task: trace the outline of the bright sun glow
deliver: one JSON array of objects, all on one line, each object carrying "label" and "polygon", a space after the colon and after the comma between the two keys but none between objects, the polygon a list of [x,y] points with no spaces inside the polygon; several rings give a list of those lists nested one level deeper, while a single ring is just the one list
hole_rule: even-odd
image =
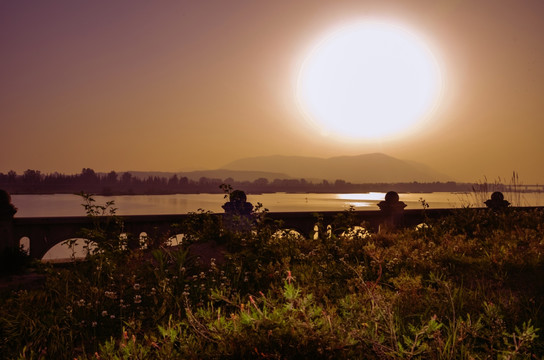
[{"label": "bright sun glow", "polygon": [[441,76],[436,60],[425,44],[411,33],[397,26],[376,22],[361,22],[344,27],[328,36],[316,46],[303,63],[298,77],[297,88],[297,99],[301,109],[309,120],[325,134],[337,135],[344,139],[363,139],[382,138],[406,133],[427,117],[437,103],[442,84]]}]

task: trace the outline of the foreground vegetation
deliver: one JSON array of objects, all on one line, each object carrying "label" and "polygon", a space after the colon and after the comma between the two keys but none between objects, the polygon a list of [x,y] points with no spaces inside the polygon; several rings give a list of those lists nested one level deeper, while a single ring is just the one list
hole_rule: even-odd
[{"label": "foreground vegetation", "polygon": [[[414,229],[368,233],[349,211],[330,224],[323,224],[316,214],[316,232],[306,237],[281,229],[281,224],[269,222],[259,207],[250,219],[233,217],[224,221],[205,212],[195,214],[185,223],[173,225],[172,233],[148,241],[151,249],[125,250],[130,237],[121,237],[116,217],[96,222],[96,228],[85,230],[85,236],[99,243],[99,249],[84,262],[75,262],[63,267],[43,265],[38,269],[46,274],[46,285],[39,289],[4,292],[0,299],[0,353],[7,358],[32,359],[195,359],[242,358],[293,359],[297,358],[372,359],[491,359],[544,358],[544,342],[539,331],[544,325],[544,211],[507,209],[502,212],[462,209],[450,217],[440,219]],[[190,249],[193,243],[212,242],[226,250],[227,256],[208,262],[198,260]],[[186,233],[183,244],[177,247],[164,246],[171,234]],[[90,201],[86,210],[93,216],[105,212],[111,203],[101,209]]]}]

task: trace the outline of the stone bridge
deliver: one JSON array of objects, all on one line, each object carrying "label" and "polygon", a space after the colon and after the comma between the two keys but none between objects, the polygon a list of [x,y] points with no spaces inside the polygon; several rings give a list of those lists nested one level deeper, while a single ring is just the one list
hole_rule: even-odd
[{"label": "stone bridge", "polygon": [[[378,204],[380,210],[348,211],[300,212],[285,212],[267,213],[267,219],[272,222],[278,220],[282,229],[293,229],[304,235],[309,235],[313,230],[316,223],[320,221],[325,225],[331,224],[339,214],[349,214],[355,224],[365,223],[369,230],[376,232],[382,227],[392,227],[415,226],[428,218],[438,218],[464,209],[441,209],[405,210],[406,204],[399,200],[397,192],[390,191],[385,196],[385,200]],[[0,217],[0,250],[8,247],[19,246],[24,238],[28,243],[29,253],[32,258],[41,259],[54,246],[68,239],[82,238],[82,229],[91,229],[96,218],[84,217],[22,218],[13,217],[14,211],[10,211],[12,215]],[[156,239],[161,237],[177,235],[181,230],[173,228],[173,224],[181,224],[191,216],[208,216],[208,214],[179,214],[175,215],[143,215],[118,217],[122,222],[121,233],[131,234],[133,240],[140,238],[145,233],[150,239]],[[496,210],[510,206],[501,192],[495,192],[485,204],[488,208]],[[245,193],[243,200],[235,199],[230,208],[235,209],[243,209],[238,202],[245,202]],[[228,214],[210,214],[217,217],[233,216]],[[4,196],[4,203],[9,197]]]},{"label": "stone bridge", "polygon": [[[92,229],[93,225],[92,219],[88,217],[50,217],[20,218],[14,217],[12,225],[12,238],[15,244],[25,237],[29,239],[29,253],[32,258],[40,259],[54,246],[68,239],[82,238],[82,228]],[[124,216],[119,217],[122,221],[122,232],[138,236],[143,233],[153,238],[167,234],[172,235],[176,234],[173,224],[180,224],[190,215],[184,214],[176,215],[146,215]],[[337,211],[326,211],[324,212],[288,212],[268,213],[266,217],[272,221],[276,220],[281,221],[281,227],[285,229],[294,229],[304,235],[311,234],[316,223],[318,214],[324,224],[330,224],[336,216],[347,212]],[[375,231],[383,224],[387,222],[382,211],[354,211],[350,214],[356,218],[357,223],[365,222],[369,224],[371,229]],[[403,226],[414,226],[422,222],[424,218],[422,210],[404,210]],[[443,216],[453,210],[426,210],[426,216],[431,217]],[[224,214],[214,214],[211,216],[224,216]]]}]

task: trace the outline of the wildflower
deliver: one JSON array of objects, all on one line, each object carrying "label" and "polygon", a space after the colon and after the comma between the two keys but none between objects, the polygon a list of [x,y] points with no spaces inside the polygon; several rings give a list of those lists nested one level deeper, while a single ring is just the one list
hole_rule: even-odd
[{"label": "wildflower", "polygon": [[109,313],[105,310],[103,310],[101,314],[103,317],[107,316],[108,314]]},{"label": "wildflower", "polygon": [[139,291],[140,289],[140,285],[139,283],[135,283],[133,287],[135,291]]},{"label": "wildflower", "polygon": [[111,314],[113,315],[110,315],[110,319],[115,319],[115,315]]},{"label": "wildflower", "polygon": [[292,275],[290,270],[287,271],[287,276],[286,281],[287,279],[288,284],[291,284],[291,281],[294,281],[294,277]]},{"label": "wildflower", "polygon": [[93,328],[97,326],[97,322],[95,321],[94,320],[91,324],[91,325]]},{"label": "wildflower", "polygon": [[95,355],[96,359],[100,359],[100,357],[98,353],[99,352],[95,352]]},{"label": "wildflower", "polygon": [[109,298],[111,299],[115,299],[117,296],[117,294],[113,291],[105,291],[104,295]]},{"label": "wildflower", "polygon": [[141,296],[139,295],[135,295],[134,298],[134,303],[137,304],[141,303],[142,301]]}]

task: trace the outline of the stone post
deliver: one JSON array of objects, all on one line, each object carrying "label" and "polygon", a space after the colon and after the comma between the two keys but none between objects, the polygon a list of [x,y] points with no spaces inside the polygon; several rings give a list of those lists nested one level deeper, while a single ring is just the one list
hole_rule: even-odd
[{"label": "stone post", "polygon": [[0,189],[0,252],[3,252],[6,248],[15,247],[18,245],[14,238],[13,227],[13,217],[17,210],[11,203],[11,198],[9,194],[4,190]]},{"label": "stone post", "polygon": [[385,200],[377,204],[380,209],[382,214],[382,225],[386,228],[392,229],[403,225],[404,221],[404,209],[407,205],[403,202],[399,200],[399,196],[397,192],[393,191],[389,191],[385,196]]},{"label": "stone post", "polygon": [[492,199],[487,200],[484,202],[487,207],[493,210],[498,210],[506,208],[511,204],[506,200],[504,199],[504,195],[500,192],[496,192],[492,193],[491,198]]},{"label": "stone post", "polygon": [[225,211],[224,222],[225,227],[230,230],[240,230],[244,231],[250,229],[252,221],[251,216],[253,209],[253,205],[247,201],[246,194],[240,190],[234,190],[229,195],[229,201],[225,203],[222,207]]}]

